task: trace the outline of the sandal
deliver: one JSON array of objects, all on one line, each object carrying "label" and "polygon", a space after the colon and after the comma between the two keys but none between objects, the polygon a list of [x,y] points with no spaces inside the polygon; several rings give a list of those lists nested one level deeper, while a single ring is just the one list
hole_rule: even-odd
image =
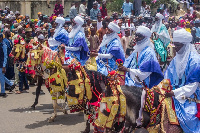
[{"label": "sandal", "polygon": [[15,94],[21,94],[23,92],[19,91],[16,91]]}]

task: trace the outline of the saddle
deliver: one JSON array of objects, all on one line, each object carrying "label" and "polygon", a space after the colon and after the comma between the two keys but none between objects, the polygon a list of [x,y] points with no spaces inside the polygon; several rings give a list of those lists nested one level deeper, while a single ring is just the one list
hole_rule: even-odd
[{"label": "saddle", "polygon": [[172,89],[171,83],[170,80],[166,79],[164,79],[156,86],[155,86],[151,89],[147,89],[146,96],[145,104],[144,107],[144,111],[148,112],[150,115],[150,120],[149,127],[159,124],[163,116],[164,110],[163,112],[164,105],[167,110],[167,114],[169,119],[170,124],[179,125],[177,117],[175,111],[174,102],[173,104],[173,100],[170,96],[169,98],[164,97],[164,95],[166,92],[170,92]]},{"label": "saddle", "polygon": [[[106,105],[106,109],[103,111],[100,109],[99,108],[98,115],[98,116],[94,123],[96,127],[100,129],[105,128],[109,128],[110,130],[117,120],[119,122],[125,121],[124,120],[126,113],[126,98],[121,89],[120,82],[118,79],[118,73],[115,71],[111,71],[108,76],[110,77],[109,81],[108,82],[108,86],[106,86],[106,89],[111,89],[112,93],[112,95],[110,96],[105,96],[105,94],[103,94],[103,96],[101,99],[100,103],[105,103]],[[101,108],[101,106],[99,107]]]},{"label": "saddle", "polygon": [[69,86],[74,86],[74,89],[71,87],[70,88],[68,91],[67,97],[67,101],[70,109],[70,112],[78,112],[84,109],[84,107],[86,104],[86,102],[91,100],[92,98],[92,94],[90,80],[86,72],[85,71],[84,67],[75,59],[73,59],[70,64],[69,67],[71,70],[71,71],[75,71],[75,76],[76,74],[77,78],[72,80],[68,81],[68,84]]}]

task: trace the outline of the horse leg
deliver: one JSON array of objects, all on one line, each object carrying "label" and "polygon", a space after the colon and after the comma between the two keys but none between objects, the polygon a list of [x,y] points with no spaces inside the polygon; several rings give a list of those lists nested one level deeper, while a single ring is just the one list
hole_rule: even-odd
[{"label": "horse leg", "polygon": [[142,117],[143,107],[145,103],[145,99],[146,91],[143,89],[141,97],[141,106],[139,112],[139,118],[136,120],[137,126],[141,126],[142,124],[141,120],[142,122]]},{"label": "horse leg", "polygon": [[55,119],[57,115],[57,99],[56,99],[54,100],[53,101],[53,105],[54,111],[53,116],[50,117],[48,121],[50,124],[50,122],[54,122]]},{"label": "horse leg", "polygon": [[56,105],[55,105],[57,109],[58,109],[64,113],[65,114],[67,114],[67,110],[64,108],[60,106],[56,103]]},{"label": "horse leg", "polygon": [[35,107],[38,103],[39,96],[40,94],[41,88],[43,81],[43,80],[42,76],[38,76],[38,82],[36,90],[36,96],[34,104],[30,107],[34,109],[35,109]]},{"label": "horse leg", "polygon": [[83,133],[89,133],[90,131],[90,123],[88,119],[86,122],[86,127]]}]

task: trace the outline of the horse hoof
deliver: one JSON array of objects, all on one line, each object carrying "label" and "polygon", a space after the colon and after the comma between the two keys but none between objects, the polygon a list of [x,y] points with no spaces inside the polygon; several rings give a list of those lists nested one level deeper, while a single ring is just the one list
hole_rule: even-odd
[{"label": "horse hoof", "polygon": [[30,110],[35,110],[35,106],[33,104],[30,108]]},{"label": "horse hoof", "polygon": [[86,129],[83,133],[91,133],[89,132],[91,131]]},{"label": "horse hoof", "polygon": [[48,123],[50,123],[54,122],[54,120],[51,116],[48,121]]},{"label": "horse hoof", "polygon": [[66,114],[68,114],[66,108],[63,113]]}]

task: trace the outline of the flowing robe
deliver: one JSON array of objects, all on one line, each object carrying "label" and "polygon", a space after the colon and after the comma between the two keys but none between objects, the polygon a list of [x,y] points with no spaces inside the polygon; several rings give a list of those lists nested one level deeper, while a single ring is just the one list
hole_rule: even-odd
[{"label": "flowing robe", "polygon": [[174,101],[176,114],[178,118],[180,125],[185,133],[199,133],[200,131],[200,120],[195,116],[197,113],[197,105],[195,102],[191,102],[191,103],[187,100],[183,100],[182,98],[183,96],[187,97],[194,98],[194,92],[197,96],[197,99],[200,99],[200,91],[198,85],[199,87],[200,77],[200,56],[193,52],[190,52],[190,53],[185,71],[181,79],[178,78],[176,71],[176,57],[172,60],[168,68],[165,73],[165,79],[170,79],[173,89],[174,95],[175,93]]},{"label": "flowing robe", "polygon": [[[145,84],[150,88],[158,84],[163,80],[163,76],[162,72],[160,68],[160,66],[156,57],[156,55],[153,49],[148,46],[141,51],[139,55],[135,52],[132,53],[125,61],[124,66],[131,69],[135,69],[140,70],[140,73],[147,72],[149,72],[150,75],[145,79],[144,80]],[[125,80],[125,84],[129,86],[141,86],[131,78],[131,75],[128,71],[126,74]],[[143,80],[142,78],[141,80]]]},{"label": "flowing robe", "polygon": [[[108,75],[108,71],[115,70],[119,67],[117,65],[115,60],[120,59],[123,61],[125,60],[125,55],[123,49],[123,48],[120,41],[119,40],[115,38],[114,40],[113,38],[113,40],[109,42],[107,46],[104,46],[100,47],[99,53],[102,54],[111,54],[114,56],[110,59],[102,59],[102,60],[105,64],[102,64],[100,61],[101,59],[97,59],[97,71],[105,75]],[[105,66],[106,63],[108,66],[109,64],[110,68],[108,68]]]},{"label": "flowing robe", "polygon": [[72,59],[76,58],[81,64],[81,65],[85,65],[85,63],[88,59],[89,58],[88,53],[89,53],[89,49],[86,42],[85,35],[82,31],[79,31],[75,36],[74,38],[70,38],[69,40],[69,44],[66,46],[71,47],[77,47],[77,48],[79,47],[80,49],[76,51],[74,51],[66,50],[65,57],[69,57],[69,59],[65,61],[68,61],[64,63],[66,64],[70,63]]}]

